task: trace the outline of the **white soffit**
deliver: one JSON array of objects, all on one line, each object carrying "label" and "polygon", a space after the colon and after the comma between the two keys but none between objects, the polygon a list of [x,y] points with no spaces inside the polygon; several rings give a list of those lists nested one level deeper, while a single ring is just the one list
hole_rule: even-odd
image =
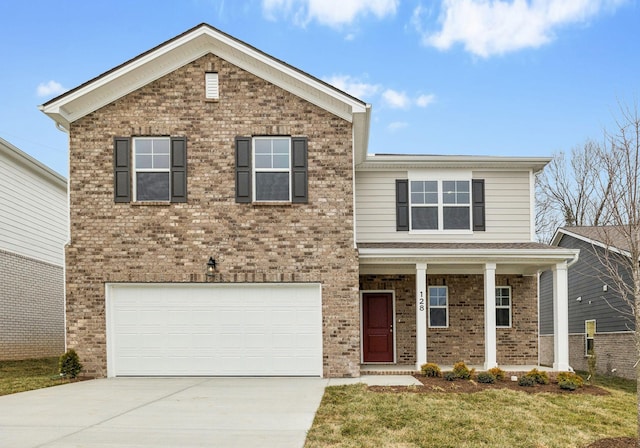
[{"label": "white soffit", "polygon": [[57,98],[41,106],[40,109],[65,128],[74,121],[209,53],[212,53],[245,70],[348,121],[353,123],[353,114],[369,114],[368,105],[274,58],[207,25],[203,24],[145,53]]}]

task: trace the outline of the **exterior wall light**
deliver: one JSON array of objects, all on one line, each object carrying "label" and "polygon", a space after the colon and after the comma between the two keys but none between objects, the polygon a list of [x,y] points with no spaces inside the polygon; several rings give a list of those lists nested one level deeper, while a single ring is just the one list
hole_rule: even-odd
[{"label": "exterior wall light", "polygon": [[210,257],[206,265],[206,275],[207,281],[211,280],[213,277],[216,270],[216,262],[214,258]]}]

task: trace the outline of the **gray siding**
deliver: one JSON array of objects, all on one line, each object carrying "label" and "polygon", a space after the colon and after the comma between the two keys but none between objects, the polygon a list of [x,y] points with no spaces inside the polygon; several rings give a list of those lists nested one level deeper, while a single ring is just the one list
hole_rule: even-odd
[{"label": "gray siding", "polygon": [[[591,244],[564,234],[558,245],[565,248],[580,249],[580,256],[578,262],[569,268],[568,280],[569,284],[569,333],[585,333],[584,320],[596,319],[596,333],[607,333],[634,330],[634,323],[627,314],[631,312],[629,305],[621,299],[619,294],[615,290],[613,283],[604,270],[595,251],[602,255],[604,250]],[[540,334],[553,334],[552,279],[552,274],[549,270],[541,275],[541,293]],[[603,285],[608,285],[608,291],[603,291]],[[577,297],[582,297],[582,302],[577,302]]]}]

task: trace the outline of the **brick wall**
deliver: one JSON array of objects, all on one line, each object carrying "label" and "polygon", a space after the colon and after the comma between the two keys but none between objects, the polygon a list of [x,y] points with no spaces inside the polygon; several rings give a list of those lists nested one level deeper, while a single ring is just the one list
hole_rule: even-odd
[{"label": "brick wall", "polygon": [[[322,282],[323,304],[324,376],[358,376],[359,372],[358,260],[353,241],[352,160],[352,128],[351,124],[210,54],[191,63],[73,123],[70,135],[70,158],[71,244],[67,250],[67,298],[68,344],[77,350],[89,373],[99,376],[106,375],[104,282],[204,282],[204,267],[210,255],[217,259],[219,282]],[[309,204],[264,205],[235,204],[234,179],[234,138],[239,135],[299,135],[308,137]],[[167,205],[115,204],[113,200],[113,136],[166,135],[187,137],[188,171],[188,203]],[[204,73],[211,70],[219,72],[220,101],[208,102],[204,100]]]},{"label": "brick wall", "polygon": [[[460,360],[476,365],[484,363],[484,275],[431,275],[427,274],[427,285],[444,285],[448,286],[449,302],[449,328],[427,328],[427,360],[443,365],[451,365]],[[512,328],[497,328],[497,360],[500,365],[517,365],[536,364],[538,355],[537,332],[537,309],[536,278],[514,275],[496,275],[496,286],[512,286]],[[407,364],[415,363],[415,275],[364,275],[359,277],[361,290],[394,290],[396,303],[396,344],[398,363]]]},{"label": "brick wall", "polygon": [[64,351],[64,276],[62,267],[39,261],[26,257],[0,250],[0,360],[26,359],[61,355]]}]

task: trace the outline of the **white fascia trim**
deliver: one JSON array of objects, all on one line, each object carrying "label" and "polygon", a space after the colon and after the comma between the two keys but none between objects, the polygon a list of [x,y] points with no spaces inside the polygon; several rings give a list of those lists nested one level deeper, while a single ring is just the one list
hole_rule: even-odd
[{"label": "white fascia trim", "polygon": [[578,259],[579,250],[575,249],[569,249],[562,251],[556,251],[529,249],[515,249],[511,250],[505,249],[500,250],[496,249],[397,249],[393,248],[387,249],[377,249],[361,248],[359,251],[359,256],[361,260],[376,258],[396,259],[403,261],[409,258],[416,259],[426,259],[424,258],[443,260],[454,263],[464,264],[479,258],[486,259],[507,261],[516,264],[530,264],[532,259],[553,262],[569,261],[571,263]]},{"label": "white fascia trim", "polygon": [[536,172],[544,168],[552,159],[547,157],[513,157],[491,156],[459,155],[431,155],[395,154],[368,154],[361,168],[376,168],[378,164],[388,167],[396,167],[400,168],[409,167],[417,168],[424,164],[428,167],[441,166],[445,167],[450,166],[456,166],[476,168],[517,168],[529,170]]},{"label": "white fascia trim", "polygon": [[556,232],[552,240],[551,245],[556,246],[558,245],[561,239],[562,235],[566,235],[580,240],[588,243],[594,246],[600,247],[604,249],[627,257],[632,257],[628,251],[619,249],[613,246],[609,246],[597,240],[594,240],[589,238],[569,231],[565,229],[560,228],[556,230]]}]

